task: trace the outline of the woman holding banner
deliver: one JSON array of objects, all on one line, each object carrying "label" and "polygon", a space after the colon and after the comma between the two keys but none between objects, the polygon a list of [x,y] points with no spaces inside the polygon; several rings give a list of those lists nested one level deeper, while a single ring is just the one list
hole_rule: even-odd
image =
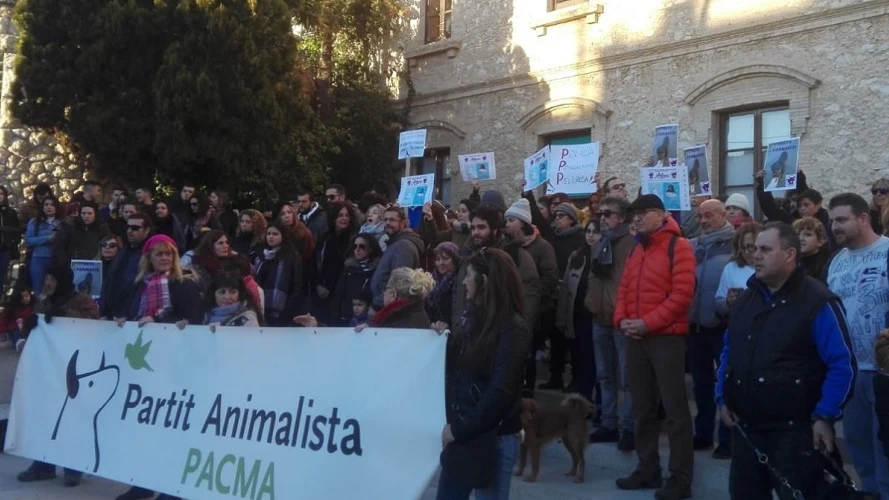
[{"label": "woman holding banner", "polygon": [[[516,267],[509,254],[497,249],[485,248],[469,259],[464,285],[466,290],[466,308],[459,323],[449,337],[446,365],[446,401],[447,423],[442,432],[441,474],[438,486],[437,500],[465,500],[474,491],[477,500],[508,500],[513,469],[519,452],[521,424],[521,393],[526,363],[531,347],[531,331],[522,318],[523,304],[522,284]],[[439,321],[432,326],[439,334],[447,330],[447,325]]]}]

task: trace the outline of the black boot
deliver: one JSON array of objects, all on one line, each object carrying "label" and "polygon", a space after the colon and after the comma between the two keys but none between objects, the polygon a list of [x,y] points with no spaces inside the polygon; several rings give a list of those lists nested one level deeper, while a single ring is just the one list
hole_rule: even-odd
[{"label": "black boot", "polygon": [[155,495],[154,491],[139,487],[134,486],[128,490],[128,491],[117,497],[115,500],[141,500],[151,498]]},{"label": "black boot", "polygon": [[17,480],[21,482],[31,482],[54,479],[56,477],[55,466],[53,465],[38,461],[34,461],[28,468],[17,475]]}]

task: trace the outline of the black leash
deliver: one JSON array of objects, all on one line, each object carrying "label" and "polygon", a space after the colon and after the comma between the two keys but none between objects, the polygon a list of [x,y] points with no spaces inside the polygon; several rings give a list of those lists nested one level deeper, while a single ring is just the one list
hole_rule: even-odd
[{"label": "black leash", "polygon": [[805,500],[802,492],[792,486],[786,476],[782,475],[770,462],[769,457],[764,453],[759,450],[749,437],[740,424],[736,419],[734,427],[742,438],[751,448],[754,452],[758,461],[761,465],[765,466],[778,482],[791,493],[792,497],[797,500]]}]

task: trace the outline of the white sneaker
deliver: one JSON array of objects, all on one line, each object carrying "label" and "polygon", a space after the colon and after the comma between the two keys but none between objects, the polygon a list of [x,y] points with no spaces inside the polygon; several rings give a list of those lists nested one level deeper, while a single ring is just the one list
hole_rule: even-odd
[{"label": "white sneaker", "polygon": [[26,339],[19,339],[16,343],[15,348],[18,353],[21,353],[24,347]]}]

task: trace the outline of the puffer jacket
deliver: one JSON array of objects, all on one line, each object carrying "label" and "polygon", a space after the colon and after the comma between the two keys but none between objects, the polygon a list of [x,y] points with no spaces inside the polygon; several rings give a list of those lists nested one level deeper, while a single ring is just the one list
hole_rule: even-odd
[{"label": "puffer jacket", "polygon": [[612,241],[613,264],[610,276],[606,277],[597,277],[594,272],[590,272],[590,279],[587,289],[587,295],[584,303],[586,307],[593,315],[594,324],[609,328],[614,327],[613,319],[616,307],[619,289],[627,262],[628,258],[636,243],[632,235],[628,233]]},{"label": "puffer jacket", "polygon": [[[681,237],[681,231],[675,220],[670,216],[659,230],[649,236],[637,237],[639,244],[634,247],[627,262],[618,292],[614,321],[615,328],[625,319],[643,319],[649,335],[657,334],[668,335],[687,335],[689,328],[688,317],[694,293],[695,281],[695,262],[694,253],[688,240]],[[670,242],[676,236],[672,267],[668,257]]]}]

